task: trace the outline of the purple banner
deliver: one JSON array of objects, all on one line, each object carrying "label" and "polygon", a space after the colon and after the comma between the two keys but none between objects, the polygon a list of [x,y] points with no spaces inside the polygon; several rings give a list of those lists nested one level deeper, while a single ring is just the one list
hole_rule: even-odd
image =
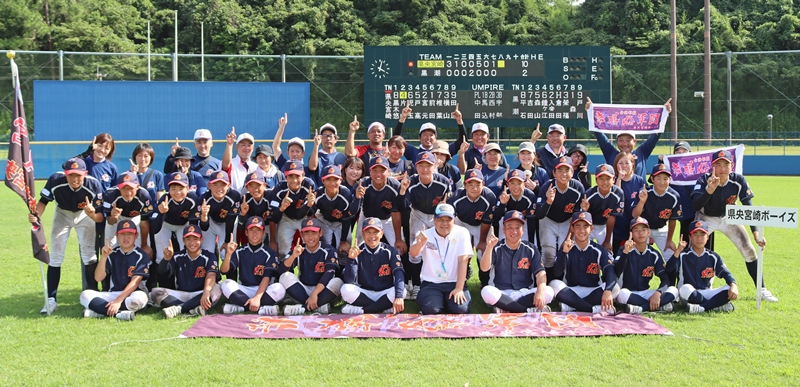
[{"label": "purple banner", "polygon": [[672,184],[684,186],[694,185],[699,177],[712,170],[712,162],[715,154],[722,150],[726,150],[731,152],[734,159],[732,162],[731,171],[741,174],[743,169],[744,144],[732,147],[720,148],[704,151],[664,156],[664,162],[672,174]]},{"label": "purple banner", "polygon": [[587,113],[589,130],[612,134],[628,133],[639,134],[662,133],[665,127],[666,121],[669,115],[664,105],[628,105],[606,104],[592,104]]},{"label": "purple banner", "polygon": [[637,315],[621,314],[616,316],[586,313],[556,313],[534,314],[492,314],[436,315],[403,314],[391,315],[376,314],[350,315],[267,316],[251,315],[211,315],[202,317],[188,330],[182,334],[186,337],[267,338],[272,339],[307,338],[339,338],[344,337],[367,338],[394,338],[398,339],[429,338],[512,337],[602,336],[608,335],[651,334],[670,335],[670,331],[650,319]]}]

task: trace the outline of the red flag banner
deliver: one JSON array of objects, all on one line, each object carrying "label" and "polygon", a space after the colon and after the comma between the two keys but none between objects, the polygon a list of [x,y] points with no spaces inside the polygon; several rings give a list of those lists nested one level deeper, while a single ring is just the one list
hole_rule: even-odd
[{"label": "red flag banner", "polygon": [[[17,66],[12,58],[10,62],[12,71],[12,80],[15,91],[12,116],[12,122],[9,142],[8,155],[5,178],[5,185],[18,194],[25,202],[30,212],[35,213],[36,209],[34,169],[24,108]],[[31,225],[31,234],[33,257],[48,265],[50,259],[43,228],[40,221]]]}]

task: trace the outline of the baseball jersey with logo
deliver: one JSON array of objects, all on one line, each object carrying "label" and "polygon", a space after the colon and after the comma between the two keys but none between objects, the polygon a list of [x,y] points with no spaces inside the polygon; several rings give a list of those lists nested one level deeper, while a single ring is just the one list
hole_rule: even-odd
[{"label": "baseball jersey with logo", "polygon": [[174,201],[167,192],[160,198],[159,203],[168,202],[168,211],[162,215],[156,207],[151,216],[151,220],[162,221],[174,225],[185,225],[188,223],[199,224],[200,208],[201,202],[196,194],[189,192],[181,202]]},{"label": "baseball jersey with logo", "polygon": [[371,249],[363,243],[359,246],[360,252],[356,260],[347,258],[347,263],[342,273],[344,283],[355,283],[364,290],[381,291],[394,287],[396,298],[403,298],[405,275],[398,250],[382,241],[375,249]]},{"label": "baseball jersey with logo", "polygon": [[624,192],[618,187],[612,184],[610,191],[604,197],[599,191],[597,186],[590,188],[585,194],[590,206],[588,211],[592,216],[594,227],[605,225],[610,217],[621,217],[623,213],[624,202],[623,201]]},{"label": "baseball jersey with logo", "polygon": [[264,277],[269,277],[272,283],[278,271],[278,266],[277,253],[269,247],[263,244],[255,245],[247,244],[234,251],[229,263],[229,271],[222,274],[229,274],[238,271],[238,281],[243,286],[259,286]]},{"label": "baseball jersey with logo", "polygon": [[421,182],[418,174],[410,177],[410,183],[405,196],[408,204],[414,209],[429,215],[433,215],[435,211],[436,206],[445,200],[445,196],[450,193],[450,182],[447,177],[438,173],[434,172],[430,183],[426,185]]},{"label": "baseball jersey with logo", "polygon": [[464,223],[473,226],[477,226],[483,224],[491,224],[494,218],[495,208],[497,199],[493,192],[484,186],[481,193],[474,202],[468,197],[465,189],[459,190],[448,199],[448,203],[454,207],[457,218]]},{"label": "baseball jersey with logo", "polygon": [[164,174],[160,171],[150,168],[145,173],[136,173],[141,186],[147,190],[150,196],[151,203],[155,203],[158,198],[158,192],[165,190]]},{"label": "baseball jersey with logo", "polygon": [[515,211],[521,212],[528,218],[535,217],[535,205],[537,201],[536,195],[530,190],[523,187],[523,191],[519,198],[515,198],[514,195],[509,193],[510,198],[506,204],[501,203],[498,198],[496,206],[496,216],[499,220],[506,212]]},{"label": "baseball jersey with logo", "polygon": [[271,211],[269,201],[267,198],[269,193],[265,191],[261,199],[262,200],[256,200],[251,194],[247,193],[244,196],[244,200],[249,206],[247,214],[240,211],[238,219],[239,225],[243,228],[245,223],[250,216],[259,216],[265,221],[271,218]]},{"label": "baseball jersey with logo", "polygon": [[536,216],[540,219],[548,218],[558,223],[562,223],[571,219],[573,212],[580,210],[580,203],[583,197],[584,191],[583,185],[578,181],[574,179],[570,180],[567,187],[563,192],[556,186],[556,190],[555,197],[552,204],[547,204],[547,193],[551,185],[557,184],[555,179],[551,179],[540,188],[539,195],[536,206]]},{"label": "baseball jersey with logo", "polygon": [[635,248],[626,254],[623,248],[619,249],[615,261],[615,271],[618,276],[618,282],[621,283],[621,287],[633,291],[640,291],[650,289],[650,282],[654,277],[658,277],[660,281],[658,290],[663,294],[669,286],[669,280],[666,269],[666,264],[661,254],[650,246],[647,246],[644,252],[640,252]]},{"label": "baseball jersey with logo", "polygon": [[528,241],[520,241],[520,244],[515,251],[509,247],[505,239],[494,247],[492,255],[492,265],[489,272],[489,285],[493,286],[501,290],[517,290],[536,287],[535,275],[544,269],[538,249]]},{"label": "baseball jersey with logo", "polygon": [[367,177],[362,184],[367,187],[364,197],[362,199],[362,210],[365,217],[375,217],[381,219],[388,219],[392,212],[398,212],[400,207],[404,203],[405,195],[399,195],[400,183],[396,180],[392,178],[387,178],[386,183],[380,190],[375,189],[372,183],[372,178]]},{"label": "baseball jersey with logo", "polygon": [[605,290],[612,290],[617,282],[617,277],[614,269],[613,260],[610,254],[605,248],[593,241],[589,241],[587,247],[582,250],[576,243],[568,253],[564,253],[562,248],[558,248],[557,256],[554,265],[554,274],[555,278],[563,278],[565,283],[569,286],[596,287],[605,284]]},{"label": "baseball jersey with logo", "polygon": [[731,172],[725,185],[719,185],[711,195],[707,193],[707,182],[712,173],[703,174],[697,181],[691,196],[696,210],[701,211],[708,216],[721,217],[725,215],[726,204],[735,204],[738,198],[744,205],[749,205],[754,195],[745,179],[743,175],[737,173]]},{"label": "baseball jersey with logo", "polygon": [[349,189],[343,186],[339,186],[337,194],[333,197],[328,197],[325,187],[321,187],[316,190],[316,201],[312,213],[318,210],[324,219],[330,222],[342,222],[351,220],[357,212],[361,201],[356,199]]},{"label": "baseball jersey with logo", "polygon": [[150,262],[150,258],[145,252],[138,247],[134,247],[130,252],[124,253],[120,247],[115,247],[108,256],[105,269],[106,275],[110,280],[110,286],[109,291],[114,292],[124,291],[134,276],[141,276],[143,281],[149,277],[148,268]]},{"label": "baseball jersey with logo", "polygon": [[97,211],[102,211],[102,188],[99,182],[93,177],[86,175],[82,186],[75,191],[71,188],[63,171],[59,171],[51,175],[44,187],[40,193],[40,202],[46,204],[52,201],[56,202],[58,208],[71,212],[82,211],[85,206],[86,198],[88,198]]},{"label": "baseball jersey with logo", "polygon": [[[288,181],[282,181],[276,188],[272,190],[269,198],[271,215],[273,223],[278,223],[284,215],[292,219],[302,219],[306,218],[310,210],[306,198],[309,193],[315,190],[315,183],[309,178],[305,176],[300,186],[296,192],[292,191],[288,188]],[[287,194],[293,202],[282,212],[280,211],[281,203]]]},{"label": "baseball jersey with logo", "polygon": [[[213,156],[200,157],[199,154],[195,154],[191,161],[190,170],[196,172],[203,177],[206,186],[210,179],[211,172],[221,169],[221,161]],[[168,174],[176,171],[175,160],[173,155],[168,155],[164,165],[164,173]]]},{"label": "baseball jersey with logo", "polygon": [[[477,159],[481,164],[486,165],[483,161],[483,151],[479,150],[472,144],[464,154],[467,170],[475,168],[475,159]],[[501,153],[499,165],[501,168],[506,169],[509,167],[505,154]],[[452,152],[451,150],[451,155],[455,155],[459,152]],[[485,176],[487,171],[482,171]]]},{"label": "baseball jersey with logo", "polygon": [[483,165],[481,171],[484,176],[484,186],[488,188],[497,196],[501,194],[505,180],[505,176],[507,169],[503,167],[499,167],[495,170],[491,170],[487,165]]},{"label": "baseball jersey with logo", "polygon": [[114,206],[122,210],[120,216],[127,217],[133,217],[141,215],[142,219],[147,220],[153,211],[153,207],[151,204],[150,196],[146,189],[140,186],[131,201],[126,201],[122,196],[118,187],[113,187],[104,193],[103,211],[106,217],[109,216]]},{"label": "baseball jersey with logo", "polygon": [[[659,229],[667,225],[669,220],[677,220],[681,218],[682,212],[679,194],[669,186],[662,195],[656,193],[654,187],[650,187],[647,191],[648,195],[647,200],[645,201],[641,216],[647,220],[651,229]],[[632,207],[636,207],[639,202],[638,193],[632,203]]]},{"label": "baseball jersey with logo", "polygon": [[[220,200],[215,199],[210,191],[205,192],[200,199],[201,205],[204,199],[209,207],[208,220],[220,224],[224,223],[226,225],[225,232],[225,243],[230,242],[230,235],[234,230],[239,212],[239,208],[242,201],[241,193],[230,188]],[[204,223],[201,220],[200,225],[205,232],[208,228],[208,221]]]},{"label": "baseball jersey with logo", "polygon": [[667,271],[672,272],[678,271],[678,288],[684,284],[688,284],[699,290],[712,288],[714,276],[724,279],[728,285],[736,281],[718,253],[706,249],[699,255],[695,252],[693,248],[688,248],[681,253],[677,259],[670,259]]},{"label": "baseball jersey with logo", "polygon": [[90,175],[94,177],[99,181],[104,192],[113,186],[118,177],[118,171],[116,165],[108,159],[96,163],[91,155],[84,159],[89,176]]},{"label": "baseball jersey with logo", "polygon": [[176,290],[187,292],[196,292],[204,289],[206,276],[209,273],[218,273],[217,258],[215,254],[206,250],[201,250],[198,255],[193,260],[185,249],[178,252],[169,260],[164,259],[159,264],[158,269],[160,274],[168,274],[175,277],[176,283]]},{"label": "baseball jersey with logo", "polygon": [[[298,267],[299,271],[298,278],[300,282],[307,286],[315,286],[321,283],[326,286],[329,280],[333,278],[333,274],[339,267],[339,265],[336,251],[329,245],[321,242],[316,251],[312,252],[306,248],[293,262],[291,268],[284,268],[290,272],[294,267]],[[292,254],[288,253],[287,257]],[[326,277],[325,273],[329,273]],[[325,281],[322,281],[324,276]]]},{"label": "baseball jersey with logo", "polygon": [[536,159],[541,163],[542,167],[547,173],[549,178],[552,180],[555,167],[561,157],[566,155],[566,150],[563,146],[558,152],[553,152],[549,145],[549,144],[542,147],[536,149]]}]

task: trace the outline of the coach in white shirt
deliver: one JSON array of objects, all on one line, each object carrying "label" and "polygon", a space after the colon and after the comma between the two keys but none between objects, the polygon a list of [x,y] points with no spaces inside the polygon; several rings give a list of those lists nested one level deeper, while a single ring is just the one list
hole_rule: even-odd
[{"label": "coach in white shirt", "polygon": [[472,300],[466,286],[467,268],[473,253],[473,248],[470,241],[470,234],[466,228],[454,224],[455,212],[454,208],[448,204],[440,204],[435,208],[434,229],[425,229],[417,235],[415,242],[409,250],[409,256],[412,263],[422,262],[421,275],[421,288],[416,301],[422,314],[437,314],[441,313],[462,314],[469,313],[469,306]]}]

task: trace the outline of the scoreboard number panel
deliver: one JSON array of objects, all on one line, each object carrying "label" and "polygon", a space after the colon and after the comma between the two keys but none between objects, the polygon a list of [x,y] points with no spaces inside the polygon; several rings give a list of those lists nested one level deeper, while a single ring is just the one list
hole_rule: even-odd
[{"label": "scoreboard number panel", "polygon": [[480,121],[492,126],[517,127],[529,127],[541,123],[544,127],[557,122],[567,127],[586,127],[586,112],[584,108],[587,95],[596,103],[609,103],[611,95],[611,72],[610,50],[608,46],[587,47],[583,46],[364,46],[364,61],[365,122],[379,121],[384,122],[397,120],[403,107],[410,100],[413,112],[406,122],[406,126],[417,127],[427,121],[441,127],[455,127],[451,114],[457,103],[467,125]]}]

